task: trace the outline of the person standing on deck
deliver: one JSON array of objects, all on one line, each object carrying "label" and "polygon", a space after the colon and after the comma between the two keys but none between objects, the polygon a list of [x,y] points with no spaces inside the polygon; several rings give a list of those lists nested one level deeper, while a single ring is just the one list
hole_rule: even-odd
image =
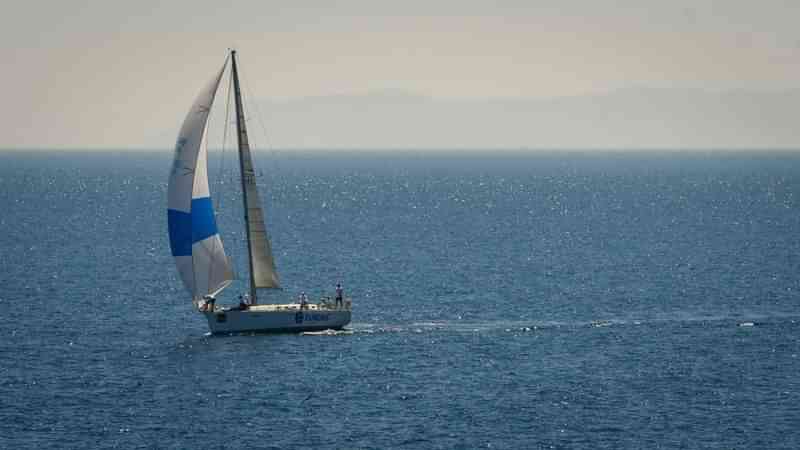
[{"label": "person standing on deck", "polygon": [[343,306],[343,290],[340,283],[337,283],[336,288],[335,305],[336,303],[337,308],[341,309]]},{"label": "person standing on deck", "polygon": [[306,309],[308,304],[308,299],[304,291],[300,293],[300,309]]}]

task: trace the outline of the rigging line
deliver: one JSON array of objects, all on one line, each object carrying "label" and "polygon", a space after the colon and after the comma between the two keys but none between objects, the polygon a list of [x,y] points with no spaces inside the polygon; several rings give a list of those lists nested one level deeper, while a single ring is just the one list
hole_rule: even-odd
[{"label": "rigging line", "polygon": [[[227,133],[229,126],[229,111],[231,91],[230,86],[232,76],[228,73],[228,86],[226,94],[226,102],[225,115],[223,119],[224,123],[223,130],[222,144],[220,162],[218,168],[218,175],[215,183],[218,192],[220,192],[216,200],[216,208],[222,208],[222,203],[223,195],[221,195],[221,190],[220,185],[223,184],[224,177],[225,161],[226,163],[225,155],[227,143]],[[227,65],[230,56],[227,56],[224,64]],[[215,209],[216,212],[219,209]]]},{"label": "rigging line", "polygon": [[[231,67],[228,71],[228,79],[226,97],[225,124],[223,138],[226,143],[229,135],[236,123],[235,114],[233,106],[234,100],[234,84],[233,67],[234,61],[232,56],[232,52],[236,47],[235,45],[227,48],[226,64],[230,63]],[[240,270],[242,266],[241,245],[233,245],[230,249],[231,255],[228,259],[230,265],[233,272],[232,278],[236,280],[242,280],[239,276]],[[241,197],[240,184],[234,180],[236,169],[232,168],[231,176],[228,181],[233,190],[232,195]],[[238,143],[238,135],[236,141],[231,143],[232,151],[234,151],[233,147],[236,147]],[[238,149],[232,157],[238,161],[239,155]],[[235,244],[241,244],[242,239],[232,239]],[[232,208],[230,217],[237,217]],[[238,167],[238,163],[234,162],[234,167]],[[240,226],[235,228],[240,231]],[[236,236],[232,234],[232,238]]]},{"label": "rigging line", "polygon": [[[217,194],[215,197],[216,206],[214,207],[215,221],[216,223],[216,215],[221,209],[224,196],[222,190],[225,161],[225,152],[226,148],[230,97],[230,87],[227,92],[225,115],[223,118],[223,132],[222,147],[219,166],[218,167],[218,175],[215,184],[215,190]],[[214,254],[218,247],[224,254],[224,250],[220,236],[216,240],[212,241],[211,247],[206,249],[210,255]],[[210,281],[211,283],[214,268],[214,264],[209,264],[208,269],[207,279],[209,283],[207,290],[211,290]],[[210,127],[210,118],[207,125],[206,136],[206,155],[208,160],[210,156],[208,152],[208,130]],[[227,65],[229,56],[227,56],[224,64]],[[226,258],[229,264],[231,259]],[[218,285],[213,288],[216,289]]]},{"label": "rigging line", "polygon": [[[243,70],[239,70],[240,83],[244,88],[248,101],[247,103],[253,104],[262,135],[264,139],[266,149],[268,150],[273,171],[271,172],[274,174],[280,173],[277,163],[277,152],[273,146],[271,145],[264,125],[264,121],[257,101],[250,99],[254,99],[257,97],[252,96],[248,88],[249,85],[242,74]],[[240,59],[237,63],[241,67],[242,65]]]},{"label": "rigging line", "polygon": [[219,194],[217,197],[217,208],[221,208],[224,195],[221,195],[221,191],[220,185],[224,184],[224,180],[226,157],[227,144],[230,115],[231,90],[230,86],[231,82],[231,77],[229,74],[226,92],[226,99],[223,131],[220,163],[218,167],[218,174],[216,182]]},{"label": "rigging line", "polygon": [[[221,210],[223,197],[222,192],[222,177],[218,176],[215,185],[216,196],[212,198],[216,205],[214,208],[214,222],[217,222],[216,213]],[[212,240],[210,246],[201,244],[208,256],[210,262],[214,253],[220,252],[225,253],[221,238],[217,235],[216,239]],[[211,286],[215,269],[220,269],[213,264],[208,264],[208,271],[206,275],[206,290],[210,293],[214,290],[218,294],[221,289],[217,286]],[[206,124],[205,137],[206,167],[208,167],[211,157],[208,149],[210,138],[209,133],[213,116],[214,115],[210,114]],[[226,137],[224,131],[227,131],[227,126],[223,126],[222,152],[218,173],[220,175],[224,172],[225,162],[225,155]],[[226,108],[225,112],[224,123],[227,123],[228,110]],[[228,65],[228,58],[225,58],[225,65]],[[230,259],[226,258],[228,264],[230,264]],[[195,275],[195,284],[198,278]],[[208,172],[205,176],[208,177]]]},{"label": "rigging line", "polygon": [[[227,81],[225,111],[223,132],[222,159],[218,180],[224,180],[224,165],[226,160],[225,153],[227,149],[228,137],[230,127],[232,122],[231,117],[231,107],[233,95],[233,81],[232,68],[228,73],[228,77]],[[235,258],[229,256],[228,261],[234,271],[234,279],[238,279],[237,273],[239,273],[237,261]],[[232,253],[236,253],[235,246],[228,250]],[[231,185],[235,186],[235,183],[228,183]]]},{"label": "rigging line", "polygon": [[[203,149],[206,155],[206,183],[208,183],[208,167],[211,159],[211,155],[208,150],[208,144],[211,139],[209,135],[209,131],[213,122],[214,116],[211,111],[209,111],[204,132]],[[208,255],[209,261],[212,261],[212,256],[216,251],[219,243],[220,250],[225,251],[222,247],[222,241],[218,235],[217,239],[213,240],[209,246],[203,243],[201,245]],[[216,214],[222,206],[222,198],[219,179],[217,179],[215,186],[215,190],[218,194],[215,199],[211,197],[211,202],[216,202],[216,206],[213,208],[214,212],[214,222],[217,222]],[[209,262],[206,277],[206,283],[205,290],[210,294],[212,290],[211,282],[214,271],[214,264]],[[194,274],[194,256],[192,256],[192,271]],[[195,288],[197,285],[197,275],[194,275],[195,281]],[[209,186],[209,196],[211,196],[211,185]],[[220,171],[224,160],[220,161]],[[228,64],[227,57],[224,65]],[[223,139],[223,151],[225,146]],[[218,286],[214,286],[213,289],[217,289]],[[212,103],[209,107],[213,106],[213,99]],[[219,84],[216,88],[219,89]]]}]

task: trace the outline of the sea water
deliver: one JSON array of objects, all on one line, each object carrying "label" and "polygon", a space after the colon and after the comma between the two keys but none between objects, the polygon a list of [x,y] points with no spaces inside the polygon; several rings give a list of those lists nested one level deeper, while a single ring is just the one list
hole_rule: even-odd
[{"label": "sea water", "polygon": [[[0,152],[0,448],[465,448],[800,448],[800,154],[773,152],[546,152],[402,153],[290,152],[257,153],[259,183],[283,291],[262,294],[264,301],[290,298],[305,290],[312,298],[332,294],[338,281],[353,300],[352,333],[333,335],[269,335],[209,336],[204,318],[195,312],[172,264],[166,229],[166,183],[172,152],[11,152]],[[235,162],[212,159],[211,174],[221,233],[240,277],[220,298],[231,305],[245,288],[247,273]]]}]

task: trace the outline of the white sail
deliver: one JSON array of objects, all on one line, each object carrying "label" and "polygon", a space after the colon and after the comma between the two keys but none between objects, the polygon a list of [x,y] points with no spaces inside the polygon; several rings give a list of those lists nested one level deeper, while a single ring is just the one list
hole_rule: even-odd
[{"label": "white sail", "polygon": [[276,288],[280,287],[277,273],[264,219],[264,215],[259,198],[249,143],[241,98],[235,52],[232,52],[232,66],[237,116],[237,126],[241,175],[250,265],[251,289],[251,295],[255,300],[255,288]]},{"label": "white sail", "polygon": [[207,151],[204,142],[208,117],[225,65],[206,86],[196,99],[185,119],[177,140],[168,189],[168,225],[171,249],[183,283],[195,299],[210,294],[215,294],[228,285],[233,278],[233,273],[218,233],[208,184],[207,169]]},{"label": "white sail", "polygon": [[[248,214],[247,221],[247,227],[249,231],[249,242],[251,249],[251,257],[253,284],[258,288],[279,288],[279,281],[275,266],[270,243],[256,186],[254,172],[248,147],[244,146],[242,158],[246,161],[242,163],[245,180],[245,188],[248,192],[247,201]],[[246,151],[247,156],[243,156]]]}]

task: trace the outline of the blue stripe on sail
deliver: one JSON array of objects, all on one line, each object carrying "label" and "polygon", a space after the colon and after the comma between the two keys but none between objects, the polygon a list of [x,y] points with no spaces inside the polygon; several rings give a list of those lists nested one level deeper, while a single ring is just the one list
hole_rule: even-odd
[{"label": "blue stripe on sail", "polygon": [[212,204],[210,197],[192,199],[191,206],[191,213],[168,209],[168,229],[171,247],[173,256],[188,256],[192,254],[192,244],[203,240],[218,233],[217,229]]},{"label": "blue stripe on sail", "polygon": [[203,240],[218,233],[212,203],[210,196],[202,198],[192,199],[191,205],[192,229],[192,244]]},{"label": "blue stripe on sail", "polygon": [[168,209],[168,229],[171,249],[173,256],[191,256],[191,226],[192,222],[191,218],[191,214],[176,210]]}]

